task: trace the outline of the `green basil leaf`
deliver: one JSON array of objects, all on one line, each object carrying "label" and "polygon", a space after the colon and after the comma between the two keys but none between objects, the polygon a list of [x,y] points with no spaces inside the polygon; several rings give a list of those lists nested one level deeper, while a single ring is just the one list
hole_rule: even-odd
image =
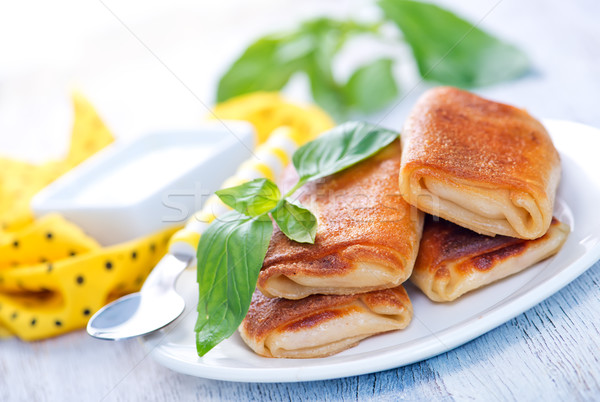
[{"label": "green basil leaf", "polygon": [[297,171],[300,178],[300,183],[334,174],[355,164],[371,156],[398,138],[399,133],[364,122],[348,122],[334,128],[296,150],[292,158],[293,164]]},{"label": "green basil leaf", "polygon": [[274,91],[282,89],[291,77],[295,73],[304,67],[306,51],[311,51],[310,44],[302,43],[305,38],[298,38],[297,34],[264,37],[251,44],[220,79],[217,91],[217,101],[221,102],[235,96],[257,91]]},{"label": "green basil leaf", "polygon": [[305,71],[309,78],[311,91],[314,101],[332,115],[335,120],[341,120],[345,118],[348,107],[343,89],[334,78],[332,66],[335,55],[341,48],[349,36],[362,33],[366,28],[351,21],[346,22],[333,20],[328,18],[321,18],[316,20],[304,23],[301,27],[303,34],[311,38],[313,45],[313,50],[307,57]]},{"label": "green basil leaf", "polygon": [[273,218],[280,229],[288,238],[297,242],[314,244],[317,226],[317,219],[310,211],[302,206],[297,205],[286,200],[276,209],[272,213]]},{"label": "green basil leaf", "polygon": [[379,29],[379,24],[363,24],[352,21],[339,21],[326,18],[320,18],[315,20],[304,23],[300,29],[307,35],[313,38],[314,50],[307,58],[305,70],[309,78],[311,91],[314,101],[328,112],[337,121],[344,121],[352,108],[352,99],[348,97],[344,87],[334,77],[333,70],[334,58],[350,37],[363,34],[376,34]]},{"label": "green basil leaf", "polygon": [[380,59],[374,61],[359,68],[353,73],[345,87],[345,93],[350,103],[359,110],[364,113],[369,113],[374,112],[384,107],[397,97],[398,93],[398,88],[392,70],[392,60],[388,59]]},{"label": "green basil leaf", "polygon": [[303,71],[308,75],[311,92],[315,101],[338,120],[345,118],[351,106],[342,85],[335,80],[332,69],[334,57],[350,37],[361,34],[377,34],[381,24],[366,24],[353,21],[336,20],[324,17],[304,22],[296,29],[288,32],[266,36],[251,44],[220,79],[217,92],[217,101],[221,102],[235,96],[255,91],[272,91],[282,89],[295,73]]},{"label": "green basil leaf", "polygon": [[276,207],[281,197],[280,189],[270,179],[260,178],[245,183],[241,185],[216,191],[216,195],[227,205],[239,212],[251,217],[258,216],[270,211]]},{"label": "green basil leaf", "polygon": [[448,11],[435,5],[412,0],[379,0],[379,4],[387,17],[397,24],[411,48],[416,60],[420,74],[423,78],[445,84],[466,87],[483,86],[518,77],[529,69],[529,60],[518,48],[501,41]]},{"label": "green basil leaf", "polygon": [[332,71],[323,68],[324,61],[318,61],[317,57],[327,57],[324,55],[315,55],[307,67],[305,71],[309,77],[311,93],[314,101],[321,107],[329,113],[335,121],[343,121],[347,115],[349,106],[342,87],[333,79]]},{"label": "green basil leaf", "polygon": [[195,328],[197,351],[201,357],[223,340],[233,334],[247,313],[272,233],[273,225],[267,215],[256,218],[249,218],[232,211],[213,222],[201,237],[198,248],[198,277],[199,291],[198,316]]}]

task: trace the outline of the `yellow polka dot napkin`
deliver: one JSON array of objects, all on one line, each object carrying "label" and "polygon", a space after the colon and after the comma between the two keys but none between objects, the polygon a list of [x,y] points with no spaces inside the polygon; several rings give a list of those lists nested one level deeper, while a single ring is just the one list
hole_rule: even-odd
[{"label": "yellow polka dot napkin", "polygon": [[58,215],[49,215],[34,221],[29,204],[36,193],[59,176],[113,141],[113,137],[88,101],[79,94],[73,94],[74,118],[70,148],[65,158],[37,165],[0,156],[0,336],[15,335],[25,340],[34,340],[54,336],[86,325],[90,315],[114,298],[138,290],[149,272],[165,253],[168,240],[175,229],[169,229],[124,244],[103,248],[79,228]]},{"label": "yellow polka dot napkin", "polygon": [[[108,302],[127,293],[138,291],[150,271],[165,253],[167,243],[175,229],[170,229],[144,238],[107,248],[101,248],[94,244],[93,240],[82,234],[79,240],[72,244],[78,246],[79,252],[67,251],[73,255],[62,258],[18,266],[11,269],[0,270],[0,321],[8,332],[15,334],[25,340],[34,340],[56,335],[84,327],[92,314]],[[80,230],[57,216],[51,216],[52,227],[57,229],[57,233],[35,230],[21,240],[19,245],[36,244],[42,249],[50,249],[53,242],[67,244],[61,238],[61,232],[76,231]],[[54,234],[52,238],[46,237],[50,233]]]},{"label": "yellow polka dot napkin", "polygon": [[[64,159],[37,165],[0,157],[0,337],[15,335],[25,340],[36,340],[54,336],[76,329],[84,328],[90,316],[108,302],[125,294],[139,290],[145,278],[166,252],[169,239],[177,228],[169,229],[125,243],[103,248],[79,228],[59,215],[49,215],[35,221],[29,206],[32,196],[59,176],[113,141],[113,137],[88,101],[79,94],[73,94],[75,115],[69,152]],[[298,143],[304,143],[333,126],[331,118],[319,108],[312,106],[303,107],[288,102],[277,93],[255,93],[238,97],[215,106],[213,118],[249,121],[256,129],[259,143],[264,142],[278,127],[287,126]]]}]

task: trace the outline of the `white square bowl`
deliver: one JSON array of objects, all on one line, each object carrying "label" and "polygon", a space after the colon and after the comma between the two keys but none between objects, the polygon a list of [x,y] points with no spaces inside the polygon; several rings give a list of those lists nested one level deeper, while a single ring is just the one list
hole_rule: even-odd
[{"label": "white square bowl", "polygon": [[52,183],[35,196],[32,202],[32,209],[37,217],[56,212],[73,222],[103,245],[112,245],[133,239],[167,227],[184,223],[225,180],[232,175],[243,161],[251,157],[255,142],[254,130],[250,124],[238,121],[208,122],[199,129],[164,131],[149,134],[126,143],[115,143],[94,155]]}]

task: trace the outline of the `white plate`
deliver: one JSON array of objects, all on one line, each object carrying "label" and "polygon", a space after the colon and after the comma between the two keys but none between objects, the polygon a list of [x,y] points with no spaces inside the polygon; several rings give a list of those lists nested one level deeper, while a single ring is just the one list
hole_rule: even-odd
[{"label": "white plate", "polygon": [[522,272],[479,290],[470,293],[451,303],[437,304],[430,301],[414,287],[408,285],[407,289],[414,306],[414,319],[407,329],[372,337],[363,341],[357,346],[331,357],[316,359],[272,359],[260,357],[247,348],[237,333],[201,358],[195,353],[194,326],[196,318],[197,288],[194,271],[185,271],[178,283],[178,289],[187,299],[187,310],[181,318],[166,329],[145,338],[143,343],[153,358],[170,369],[190,375],[213,379],[248,382],[283,382],[321,380],[370,373],[410,364],[450,350],[471,340],[500,325],[542,301],[569,283],[597,261],[600,257],[600,159],[597,155],[600,144],[600,130],[574,123],[550,120],[544,122],[561,154],[563,169],[563,177],[558,191],[555,215],[571,226],[572,232],[563,248],[557,255]]}]

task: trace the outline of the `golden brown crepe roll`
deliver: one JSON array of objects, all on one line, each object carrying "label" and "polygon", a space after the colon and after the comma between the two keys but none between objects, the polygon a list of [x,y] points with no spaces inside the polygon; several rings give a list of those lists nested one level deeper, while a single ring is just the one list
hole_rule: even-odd
[{"label": "golden brown crepe roll", "polygon": [[267,298],[258,290],[254,293],[249,312],[240,326],[239,331],[244,342],[258,354],[266,357],[311,358],[329,356],[356,345],[360,340],[379,333],[406,328],[412,317],[412,305],[403,287],[399,286],[395,288],[370,292],[358,295],[313,295],[300,300],[290,300],[279,298]]},{"label": "golden brown crepe roll", "polygon": [[403,147],[402,164],[400,178],[401,192],[407,201],[421,210],[448,220],[479,233],[492,236],[498,234],[527,239],[535,239],[546,233],[551,221],[555,195],[561,172],[559,156],[545,128],[525,111],[511,106],[486,100],[468,92],[449,87],[439,87],[426,92],[417,103],[406,122],[402,135]]},{"label": "golden brown crepe roll", "polygon": [[543,236],[533,241],[502,236],[490,237],[479,234],[444,220],[427,216],[418,257],[410,280],[426,294],[433,301],[451,301],[472,290],[479,288],[523,270],[540,261],[558,252],[564,243],[570,231],[567,225],[553,218],[548,232]]},{"label": "golden brown crepe roll", "polygon": [[[303,244],[291,241],[276,227],[258,281],[258,287],[266,296],[299,299],[312,294],[350,294],[395,287],[407,280],[412,271],[422,230],[423,214],[405,202],[399,194],[398,179],[400,160],[400,143],[395,142],[376,155],[347,170],[306,185],[300,189],[299,201],[316,215],[318,222],[315,244]],[[283,186],[294,181],[294,169],[286,171]]]}]

